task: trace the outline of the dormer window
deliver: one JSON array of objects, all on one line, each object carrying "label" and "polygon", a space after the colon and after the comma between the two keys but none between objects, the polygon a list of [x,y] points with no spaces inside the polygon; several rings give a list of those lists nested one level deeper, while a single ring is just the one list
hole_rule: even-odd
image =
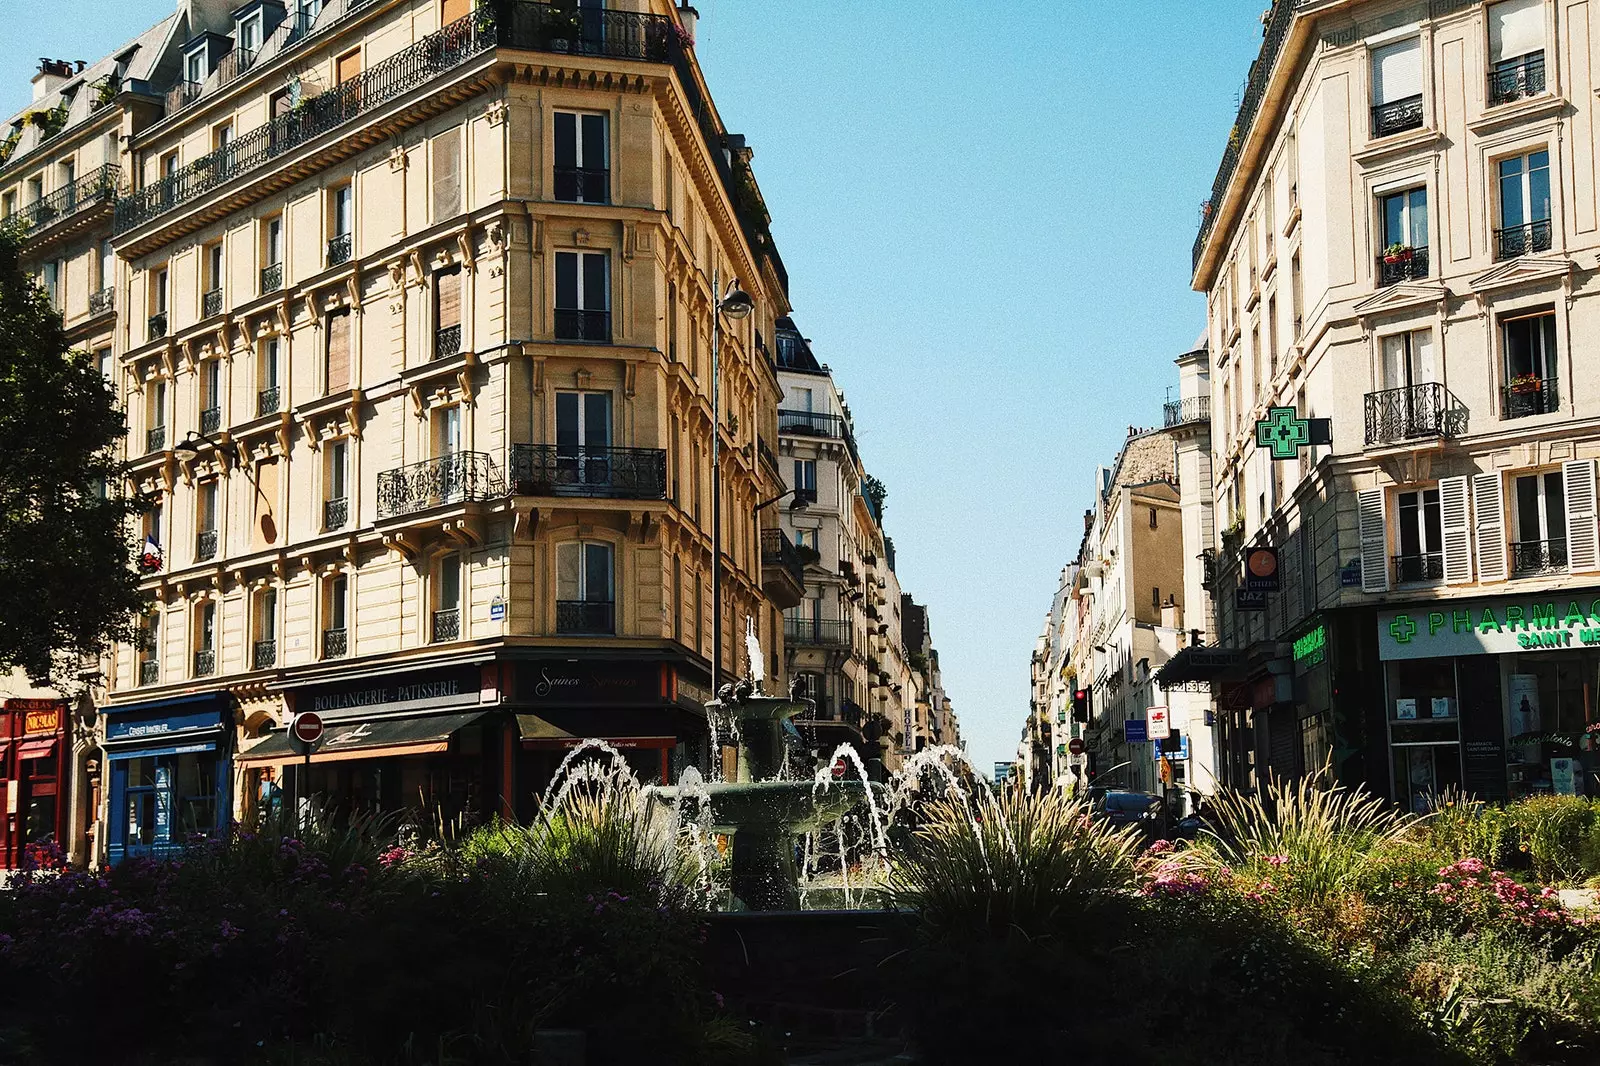
[{"label": "dormer window", "polygon": [[236,47],[240,53],[239,62],[241,67],[249,61],[261,46],[263,37],[262,28],[262,14],[259,9],[239,20],[236,35]]},{"label": "dormer window", "polygon": [[198,85],[204,82],[208,73],[207,51],[206,44],[202,44],[187,54],[184,59],[184,81],[192,85]]}]

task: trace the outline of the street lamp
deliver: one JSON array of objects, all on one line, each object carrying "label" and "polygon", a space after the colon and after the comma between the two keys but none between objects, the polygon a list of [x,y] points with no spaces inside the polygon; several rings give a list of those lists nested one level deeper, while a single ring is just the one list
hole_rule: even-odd
[{"label": "street lamp", "polygon": [[[755,306],[752,297],[738,285],[737,280],[731,280],[728,289],[716,300],[713,310],[713,329],[711,351],[712,400],[713,411],[712,468],[713,492],[713,556],[712,577],[713,609],[713,650],[710,669],[711,691],[714,697],[718,689],[722,626],[720,591],[721,581],[721,495],[720,440],[721,423],[719,354],[722,316],[735,321],[748,317]],[[719,268],[713,268],[713,294],[721,291]]]},{"label": "street lamp", "polygon": [[794,501],[789,508],[794,511],[804,510],[809,507],[810,501],[805,497],[798,495],[799,489],[790,489],[756,505],[754,510],[759,511],[780,501],[789,496],[796,496]]},{"label": "street lamp", "polygon": [[200,452],[200,443],[209,444],[217,451],[236,461],[239,457],[237,447],[231,443],[217,441],[202,432],[190,431],[183,440],[174,444],[172,451],[175,457],[186,460],[197,457]]}]

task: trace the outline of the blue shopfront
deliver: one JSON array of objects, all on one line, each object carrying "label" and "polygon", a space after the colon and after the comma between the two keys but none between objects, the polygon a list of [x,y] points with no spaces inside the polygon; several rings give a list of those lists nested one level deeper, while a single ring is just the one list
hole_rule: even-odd
[{"label": "blue shopfront", "polygon": [[229,796],[233,699],[225,693],[212,693],[106,708],[106,750],[110,768],[109,808],[107,814],[107,859],[114,864],[125,858],[163,854],[178,850],[195,837],[226,833],[231,815]]}]

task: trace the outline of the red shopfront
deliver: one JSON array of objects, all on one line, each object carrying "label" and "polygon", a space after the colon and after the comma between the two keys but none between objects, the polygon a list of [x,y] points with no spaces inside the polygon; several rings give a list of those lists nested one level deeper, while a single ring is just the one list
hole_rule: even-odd
[{"label": "red shopfront", "polygon": [[0,723],[0,789],[4,802],[4,818],[0,822],[0,869],[16,869],[22,865],[25,845],[55,843],[65,850],[68,845],[66,828],[69,804],[67,794],[68,771],[67,708],[65,701],[15,698],[6,700]]}]

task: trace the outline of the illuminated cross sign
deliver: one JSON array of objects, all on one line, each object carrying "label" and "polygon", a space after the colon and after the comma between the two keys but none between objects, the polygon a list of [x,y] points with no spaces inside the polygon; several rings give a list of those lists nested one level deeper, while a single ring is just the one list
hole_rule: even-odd
[{"label": "illuminated cross sign", "polygon": [[1290,460],[1297,457],[1301,448],[1309,445],[1326,444],[1331,445],[1331,419],[1299,418],[1295,409],[1290,407],[1273,407],[1268,410],[1267,417],[1255,424],[1257,447],[1269,449],[1273,460]]}]

